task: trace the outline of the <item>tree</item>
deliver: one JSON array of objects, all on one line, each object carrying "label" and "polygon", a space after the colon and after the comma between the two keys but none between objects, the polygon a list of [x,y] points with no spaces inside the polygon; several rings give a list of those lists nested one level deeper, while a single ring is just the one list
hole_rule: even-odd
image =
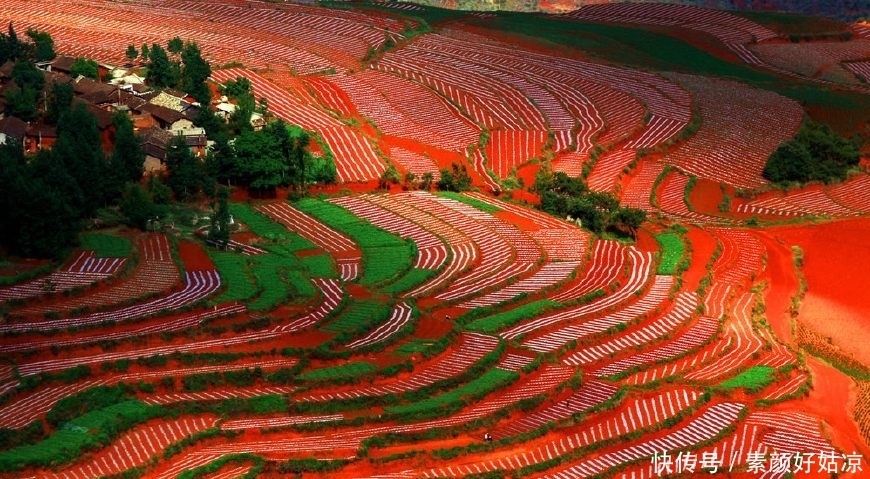
[{"label": "tree", "polygon": [[202,164],[191,152],[184,137],[178,134],[168,143],[166,162],[169,171],[167,181],[168,185],[179,199],[186,200],[196,197],[200,191],[202,174]]},{"label": "tree", "polygon": [[126,58],[132,62],[133,61],[139,56],[139,52],[135,46],[136,45],[130,44],[127,48],[125,52],[125,54]]},{"label": "tree", "polygon": [[398,184],[401,180],[401,176],[393,164],[389,164],[380,177],[378,185],[380,189],[389,189],[391,184]]},{"label": "tree", "polygon": [[102,148],[100,135],[96,120],[92,113],[82,104],[75,104],[69,111],[61,115],[57,126],[58,138],[52,149],[53,154],[57,160],[63,162],[70,174],[76,181],[83,193],[84,199],[81,210],[84,215],[91,215],[99,207],[105,204],[115,192],[106,189],[107,182],[108,166]]},{"label": "tree", "polygon": [[160,45],[155,43],[151,47],[149,54],[148,73],[147,77],[150,85],[156,88],[174,87],[178,81],[178,65],[170,61],[165,51]]},{"label": "tree", "polygon": [[83,76],[94,79],[99,79],[99,74],[98,65],[94,60],[77,57],[74,61],[70,68],[70,72],[73,77]]},{"label": "tree", "polygon": [[214,208],[214,213],[211,219],[211,224],[209,232],[209,239],[224,245],[228,243],[230,239],[230,214],[228,205],[228,201],[230,194],[230,189],[222,186],[217,189],[217,202]]},{"label": "tree", "polygon": [[38,118],[38,108],[39,92],[30,87],[23,88],[16,86],[11,86],[5,93],[7,105],[6,106],[6,111],[9,115],[14,116],[26,121],[31,121]]},{"label": "tree", "polygon": [[57,82],[52,85],[51,93],[48,95],[47,102],[45,119],[48,124],[57,124],[60,116],[69,111],[74,97],[74,86],[70,83],[63,83]]},{"label": "tree", "polygon": [[54,48],[54,41],[48,32],[41,32],[33,28],[29,28],[26,33],[33,43],[33,57],[34,61],[39,62],[53,60],[56,56],[56,52]]},{"label": "tree", "polygon": [[165,215],[165,208],[155,204],[152,198],[144,188],[138,183],[126,183],[119,206],[121,212],[125,217],[125,223],[129,226],[145,230],[147,229],[149,221]]},{"label": "tree", "polygon": [[211,72],[210,65],[203,58],[200,50],[196,43],[189,42],[184,45],[181,55],[183,65],[182,76],[182,88],[191,95],[202,105],[209,106],[211,99],[211,93],[206,83],[207,79],[211,76]]},{"label": "tree", "polygon": [[167,42],[167,50],[171,53],[176,55],[182,52],[182,50],[184,47],[184,43],[180,37],[176,36]]},{"label": "tree", "polygon": [[434,179],[434,174],[431,172],[426,172],[421,175],[420,189],[424,191],[430,191],[432,183]]},{"label": "tree", "polygon": [[119,110],[113,116],[113,123],[115,127],[115,135],[114,148],[109,160],[110,171],[120,194],[120,187],[127,182],[138,182],[142,179],[145,154],[141,143],[134,131],[134,125],[127,113]]},{"label": "tree", "polygon": [[140,57],[142,60],[147,62],[149,59],[149,47],[147,43],[143,43],[140,49]]},{"label": "tree", "polygon": [[780,145],[769,157],[762,174],[766,178],[777,183],[818,181],[831,182],[845,179],[849,169],[857,165],[860,159],[859,144],[843,137],[824,124],[809,121],[803,125],[794,138]]}]

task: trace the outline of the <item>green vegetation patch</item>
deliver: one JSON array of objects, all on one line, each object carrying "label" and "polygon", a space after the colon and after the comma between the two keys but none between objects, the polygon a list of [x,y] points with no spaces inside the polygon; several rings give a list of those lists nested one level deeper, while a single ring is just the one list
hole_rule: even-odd
[{"label": "green vegetation patch", "polygon": [[360,283],[365,286],[379,285],[396,280],[411,268],[413,259],[416,254],[416,247],[413,243],[374,226],[343,208],[320,200],[308,198],[298,201],[295,206],[306,213],[312,215],[325,224],[349,236],[362,251],[362,272]]},{"label": "green vegetation patch", "polygon": [[389,316],[391,309],[390,305],[381,302],[360,300],[350,303],[335,320],[326,325],[323,329],[329,332],[357,334],[369,330],[376,325],[381,323],[386,320]]},{"label": "green vegetation patch", "polygon": [[61,428],[39,443],[22,446],[0,452],[0,471],[9,472],[28,467],[47,467],[67,463],[81,456],[84,451],[94,450],[107,445],[120,433],[134,425],[164,414],[164,409],[158,406],[150,406],[136,400],[130,400],[90,412],[63,424]]},{"label": "green vegetation patch", "polygon": [[389,284],[380,290],[389,294],[396,294],[411,290],[416,287],[424,283],[437,274],[437,270],[413,268],[396,281]]},{"label": "green vegetation patch", "polygon": [[377,366],[372,363],[361,361],[359,362],[353,362],[337,366],[317,369],[304,372],[298,375],[298,379],[309,381],[340,381],[371,374],[377,371]]},{"label": "green vegetation patch", "polygon": [[438,196],[439,196],[458,201],[488,213],[495,213],[503,210],[494,205],[472,197],[467,196],[459,193],[447,191],[438,192]]},{"label": "green vegetation patch", "polygon": [[248,263],[249,257],[239,254],[231,252],[222,252],[209,249],[209,256],[217,268],[226,289],[215,301],[219,302],[247,301],[256,296],[260,290],[255,279],[251,276]]},{"label": "green vegetation patch", "polygon": [[812,181],[822,181],[827,183],[845,180],[850,169],[857,166],[860,160],[860,142],[856,140],[849,140],[839,135],[826,125],[810,121],[803,125],[794,138],[781,144],[770,156],[762,173],[765,178],[776,183],[783,184],[791,182],[804,183]]},{"label": "green vegetation patch", "polygon": [[743,388],[753,391],[762,389],[772,383],[774,379],[775,369],[768,366],[754,366],[735,377],[727,380],[719,384],[718,387],[726,389]]},{"label": "green vegetation patch", "polygon": [[299,258],[300,263],[303,265],[304,269],[308,271],[311,277],[316,278],[338,278],[338,276],[331,257],[325,254],[304,256]]},{"label": "green vegetation patch", "polygon": [[515,372],[494,368],[487,371],[479,377],[457,388],[443,394],[427,398],[417,402],[405,405],[389,406],[385,409],[388,413],[407,416],[431,414],[444,408],[455,407],[462,404],[466,398],[477,398],[504,387],[519,378],[519,374]]},{"label": "green vegetation patch", "polygon": [[488,333],[494,333],[502,329],[513,325],[523,320],[535,317],[550,309],[554,308],[560,305],[558,302],[545,299],[525,304],[507,311],[478,319],[467,325],[467,329]]},{"label": "green vegetation patch", "polygon": [[396,354],[403,356],[408,356],[429,350],[436,342],[432,340],[425,340],[416,338],[402,344],[396,348]]},{"label": "green vegetation patch", "polygon": [[782,12],[771,12],[733,11],[729,13],[747,18],[769,28],[782,35],[787,36],[793,41],[835,38],[843,40],[851,38],[851,32],[845,23],[835,19],[826,17],[818,17]]},{"label": "green vegetation patch", "polygon": [[661,256],[657,272],[657,274],[667,275],[671,275],[675,274],[676,268],[685,253],[685,246],[681,238],[678,234],[669,232],[656,235],[656,239],[661,248]]},{"label": "green vegetation patch", "polygon": [[581,50],[586,53],[617,64],[630,65],[660,71],[678,71],[707,76],[730,77],[748,81],[761,82],[772,80],[771,76],[741,65],[728,62],[677,38],[646,28],[565,20],[542,15],[504,14],[492,19],[487,19],[486,24],[496,28],[542,39],[556,45],[562,45]]},{"label": "green vegetation patch", "polygon": [[129,257],[132,250],[132,244],[128,238],[102,233],[87,233],[80,235],[80,243],[82,249],[95,251],[95,255],[102,258],[113,257]]},{"label": "green vegetation patch", "polygon": [[229,203],[229,209],[233,217],[248,226],[253,233],[265,239],[282,245],[291,251],[296,251],[317,248],[317,246],[305,238],[289,230],[283,225],[273,221],[266,216],[258,212],[248,205],[243,203]]}]

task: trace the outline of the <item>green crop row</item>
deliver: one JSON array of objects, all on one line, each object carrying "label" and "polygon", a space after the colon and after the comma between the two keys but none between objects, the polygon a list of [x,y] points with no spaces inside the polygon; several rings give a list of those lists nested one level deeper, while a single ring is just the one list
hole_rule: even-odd
[{"label": "green crop row", "polygon": [[365,376],[373,373],[378,370],[376,365],[368,362],[361,361],[359,362],[353,362],[337,366],[311,370],[298,374],[298,379],[306,381],[343,381],[351,378]]},{"label": "green crop row", "polygon": [[266,216],[258,212],[248,205],[243,203],[230,203],[229,207],[230,211],[234,218],[247,225],[252,232],[266,240],[282,244],[292,251],[309,249],[313,249],[317,247],[307,239],[289,230],[283,225],[272,220]]},{"label": "green crop row", "polygon": [[389,294],[396,294],[411,290],[416,287],[424,283],[433,277],[434,277],[437,272],[436,270],[413,268],[403,275],[396,281],[389,284],[380,290]]},{"label": "green crop row", "polygon": [[323,329],[329,332],[338,333],[359,334],[370,329],[386,320],[390,314],[391,308],[389,304],[385,304],[381,302],[361,300],[350,302],[347,306],[337,318],[326,325]]},{"label": "green crop row", "polygon": [[740,374],[719,384],[718,387],[725,389],[744,388],[752,391],[756,391],[762,389],[773,382],[776,370],[768,366],[754,366]]},{"label": "green crop row", "polygon": [[656,239],[661,248],[661,256],[657,272],[657,274],[667,275],[671,275],[675,274],[676,268],[685,253],[685,246],[682,240],[678,234],[669,232],[656,235]]},{"label": "green crop row", "polygon": [[111,257],[128,257],[131,255],[132,245],[129,239],[119,236],[102,233],[87,233],[80,235],[80,245],[82,249],[95,251],[95,255],[102,258]]},{"label": "green crop row", "polygon": [[550,309],[557,307],[561,304],[552,300],[544,299],[522,305],[504,312],[477,319],[467,325],[467,329],[488,333],[493,333],[499,330],[513,325],[523,320],[537,316]]},{"label": "green crop row", "polygon": [[405,240],[373,225],[339,206],[321,200],[307,198],[296,202],[294,206],[332,228],[345,234],[355,242],[362,252],[362,268],[360,284],[367,286],[381,285],[391,281],[399,280],[402,274],[410,270],[416,251],[416,247],[413,242]]},{"label": "green crop row", "polygon": [[484,212],[491,213],[495,213],[503,210],[494,205],[459,193],[446,191],[436,193],[441,197],[448,198],[466,204]]},{"label": "green crop row", "polygon": [[473,397],[480,397],[503,387],[519,378],[519,373],[492,368],[477,378],[457,388],[442,394],[434,396],[409,404],[386,407],[385,411],[391,414],[406,416],[428,415],[443,409],[453,407],[463,402],[464,398]]},{"label": "green crop row", "polygon": [[208,249],[210,257],[217,268],[220,274],[222,282],[226,287],[224,291],[215,301],[219,303],[222,302],[245,301],[249,300],[257,295],[260,290],[255,280],[250,274],[248,262],[250,257],[230,252],[222,252]]},{"label": "green crop row", "polygon": [[119,434],[134,425],[166,413],[161,407],[148,405],[136,400],[130,400],[93,411],[71,420],[41,442],[18,447],[0,452],[0,471],[9,472],[28,467],[40,467],[45,468],[67,463],[81,456],[83,452],[106,446]]}]

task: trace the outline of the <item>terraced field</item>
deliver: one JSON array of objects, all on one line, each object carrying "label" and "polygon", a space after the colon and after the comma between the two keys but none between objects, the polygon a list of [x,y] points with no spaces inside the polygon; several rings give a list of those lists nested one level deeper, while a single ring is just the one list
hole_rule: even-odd
[{"label": "terraced field", "polygon": [[[60,2],[9,0],[0,9],[23,32],[29,25],[51,32],[60,52],[118,62],[126,45],[180,36],[199,42],[215,65],[241,61],[213,74],[216,82],[247,75],[274,115],[317,132],[334,153],[341,186],[298,201],[258,200],[230,204],[239,229],[232,251],[219,251],[180,233],[117,233],[126,249],[76,251],[55,271],[0,287],[0,477],[345,477],[349,478],[484,477],[663,477],[667,474],[781,477],[809,472],[815,477],[859,477],[870,468],[866,418],[867,366],[836,349],[836,340],[808,330],[818,318],[801,309],[803,268],[818,268],[819,257],[803,259],[766,221],[836,218],[847,226],[870,212],[865,172],[837,185],[815,185],[795,191],[770,191],[760,173],[767,155],[796,131],[806,110],[779,85],[768,89],[760,82],[799,82],[800,68],[783,73],[776,32],[739,16],[691,7],[600,5],[540,21],[540,37],[577,27],[589,50],[600,52],[608,27],[627,43],[628,30],[673,28],[700,35],[716,54],[701,70],[640,68],[641,51],[628,51],[625,65],[584,54],[583,45],[560,46],[491,28],[514,17],[483,17],[407,4],[343,4],[330,7],[235,0],[154,2],[145,0]],[[650,214],[635,238],[598,237],[569,219],[555,218],[520,202],[541,170],[582,174],[593,191],[607,191]],[[413,174],[436,173],[454,163],[468,166],[475,191],[459,193],[373,188],[388,165]],[[860,74],[856,50],[837,56],[818,46],[812,62],[831,57]],[[723,199],[737,187],[747,193],[711,208],[694,188],[706,188]],[[823,237],[827,223],[795,226]],[[807,361],[819,354],[844,371]],[[870,287],[866,271],[846,279]],[[852,78],[842,88],[865,95]]]}]

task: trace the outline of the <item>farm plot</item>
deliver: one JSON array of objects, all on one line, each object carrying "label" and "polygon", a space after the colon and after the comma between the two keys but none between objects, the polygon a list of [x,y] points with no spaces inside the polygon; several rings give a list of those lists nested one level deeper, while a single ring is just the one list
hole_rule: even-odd
[{"label": "farm plot", "polygon": [[807,78],[816,78],[837,83],[857,83],[858,81],[852,73],[860,73],[849,68],[850,63],[843,62],[857,61],[866,59],[870,50],[870,39],[857,39],[849,41],[839,41],[798,43],[773,43],[754,45],[750,47],[751,51],[765,63],[782,70],[791,72]]},{"label": "farm plot", "polygon": [[797,102],[769,91],[757,89],[732,81],[677,74],[670,75],[692,94],[700,117],[700,125],[696,133],[679,144],[675,150],[664,157],[662,161],[679,167],[684,171],[692,175],[745,188],[759,187],[767,182],[760,175],[768,157],[781,143],[791,138],[797,132],[803,117],[803,110]]},{"label": "farm plot", "polygon": [[313,243],[330,253],[339,265],[341,278],[346,281],[355,280],[359,275],[361,258],[358,246],[351,239],[315,218],[285,203],[272,203],[259,206],[258,209],[297,234],[304,237]]},{"label": "farm plot", "polygon": [[741,213],[770,216],[781,216],[792,217],[808,215],[829,216],[853,216],[857,213],[835,202],[819,185],[805,188],[797,192],[773,195],[766,198],[761,198],[738,205],[737,212]]},{"label": "farm plot", "polygon": [[[137,244],[140,260],[130,276],[102,290],[78,297],[57,299],[57,301],[41,301],[16,311],[26,315],[43,314],[49,311],[67,311],[85,308],[99,308],[122,304],[132,299],[164,292],[178,283],[178,271],[172,259],[172,254],[168,240],[163,234],[150,234],[140,239]],[[71,273],[75,277],[81,273]],[[85,272],[86,276],[94,274]],[[69,266],[74,266],[79,263],[73,263]]]},{"label": "farm plot", "polygon": [[759,60],[743,48],[747,43],[758,42],[777,37],[776,33],[745,18],[724,11],[694,7],[687,5],[665,4],[648,4],[637,8],[622,4],[603,4],[599,5],[586,5],[566,16],[582,20],[669,26],[676,26],[710,34],[730,48],[747,63],[758,64]]},{"label": "farm plot", "polygon": [[649,342],[673,332],[678,326],[691,318],[697,305],[697,298],[694,293],[680,292],[677,297],[672,310],[657,320],[649,324],[618,337],[576,352],[563,360],[566,364],[578,366],[591,363],[626,350],[642,348]]},{"label": "farm plot", "polygon": [[395,75],[374,70],[368,70],[352,75],[336,75],[329,78],[331,82],[340,88],[349,98],[358,112],[374,122],[384,135],[411,139],[449,151],[460,151],[477,141],[481,129],[464,117],[443,98],[424,86]]},{"label": "farm plot", "polygon": [[658,203],[661,210],[668,216],[686,221],[709,224],[722,221],[721,219],[692,211],[687,203],[688,193],[687,189],[690,181],[690,177],[684,174],[674,171],[669,174],[662,180],[660,188]]},{"label": "farm plot", "polygon": [[870,175],[858,175],[830,188],[825,192],[837,203],[853,211],[866,213],[870,211]]},{"label": "farm plot", "polygon": [[110,476],[146,464],[153,456],[161,454],[171,444],[210,428],[216,424],[216,418],[211,416],[186,416],[178,419],[140,426],[126,433],[108,447],[97,453],[88,461],[77,464],[55,473],[39,473],[36,477],[40,479],[81,478]]},{"label": "farm plot", "polygon": [[382,285],[395,281],[411,269],[414,246],[413,242],[404,240],[353,215],[346,209],[328,202],[311,199],[303,199],[295,204],[299,210],[352,239],[362,252],[360,284],[367,286]]},{"label": "farm plot", "polygon": [[94,251],[80,251],[73,258],[70,263],[61,269],[46,276],[11,286],[0,288],[0,301],[20,300],[67,291],[88,286],[111,277],[121,270],[127,258],[97,258]]},{"label": "farm plot", "polygon": [[[632,248],[629,251],[634,263],[625,285],[611,295],[584,305],[573,307],[520,324],[506,331],[503,336],[508,339],[514,339],[524,334],[581,317],[588,315],[592,315],[629,299],[648,282],[651,274],[652,260],[651,255],[638,252]],[[668,276],[657,276],[653,282],[654,284],[653,290],[657,292],[673,280]]]},{"label": "farm plot", "polygon": [[312,391],[294,396],[294,400],[317,402],[401,393],[414,390],[454,376],[461,373],[495,349],[498,343],[497,339],[491,336],[474,333],[465,333],[460,336],[458,344],[450,353],[441,356],[430,364],[418,367],[412,375],[399,381],[390,380],[378,381],[369,386],[362,386],[358,385],[353,388],[327,391]]}]

